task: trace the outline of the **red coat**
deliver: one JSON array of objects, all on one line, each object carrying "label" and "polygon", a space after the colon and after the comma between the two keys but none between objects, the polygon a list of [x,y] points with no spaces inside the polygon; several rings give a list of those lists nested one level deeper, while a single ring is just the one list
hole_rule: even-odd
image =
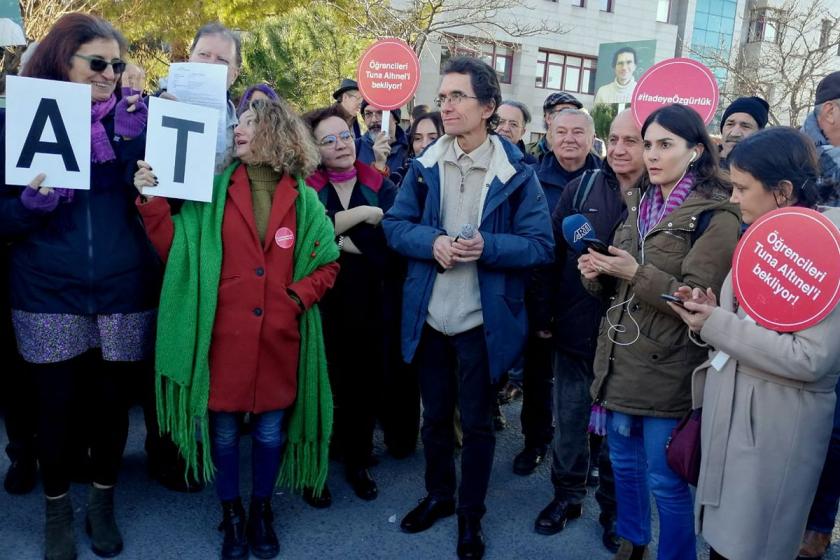
[{"label": "red coat", "polygon": [[[288,407],[295,401],[300,338],[298,328],[299,306],[286,292],[292,290],[308,308],[317,302],[334,283],[339,269],[337,262],[325,265],[298,282],[292,282],[294,245],[284,249],[275,242],[275,231],[284,227],[296,233],[295,201],[298,193],[294,179],[285,176],[280,180],[274,195],[264,243],[261,247],[255,226],[251,192],[246,169],[243,164],[233,173],[228,191],[222,227],[223,255],[217,307],[210,353],[210,410],[218,411],[259,413]],[[166,199],[156,198],[145,204],[138,204],[149,237],[165,261],[173,238],[173,225]]]}]

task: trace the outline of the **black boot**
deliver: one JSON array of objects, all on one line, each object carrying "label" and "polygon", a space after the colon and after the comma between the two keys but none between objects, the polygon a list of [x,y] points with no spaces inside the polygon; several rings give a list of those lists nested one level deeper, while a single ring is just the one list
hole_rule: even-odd
[{"label": "black boot", "polygon": [[234,500],[222,502],[223,520],[219,527],[219,531],[223,531],[224,535],[221,554],[222,560],[240,560],[248,557],[248,545],[245,530],[245,514],[240,497]]},{"label": "black boot", "polygon": [[13,459],[4,479],[4,488],[9,494],[18,495],[26,494],[33,490],[37,482],[37,464],[36,460],[32,455],[23,455]]},{"label": "black boot", "polygon": [[270,559],[276,557],[279,552],[279,543],[272,525],[273,521],[273,513],[271,505],[271,498],[260,498],[252,497],[247,526],[247,537],[251,552],[256,557],[262,559]]},{"label": "black boot", "polygon": [[91,549],[98,557],[109,558],[119,555],[123,548],[123,541],[115,520],[114,511],[114,487],[106,488],[98,488],[92,485],[89,492],[86,525],[86,530],[91,539]]},{"label": "black boot", "polygon": [[59,498],[46,500],[45,532],[45,560],[74,560],[76,556],[75,538],[73,522],[73,507],[68,493]]}]

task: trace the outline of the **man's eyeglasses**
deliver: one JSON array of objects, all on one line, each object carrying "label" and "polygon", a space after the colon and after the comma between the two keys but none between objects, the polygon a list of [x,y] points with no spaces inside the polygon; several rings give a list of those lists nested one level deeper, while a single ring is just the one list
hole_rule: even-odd
[{"label": "man's eyeglasses", "polygon": [[440,95],[434,99],[434,103],[439,109],[448,101],[453,105],[459,105],[463,99],[479,99],[475,96],[472,96],[457,92],[455,92],[449,95]]},{"label": "man's eyeglasses", "polygon": [[347,131],[343,131],[337,135],[331,134],[324,137],[318,142],[318,146],[323,147],[335,147],[340,139],[344,144],[349,143],[353,141],[353,136],[351,132]]},{"label": "man's eyeglasses", "polygon": [[108,66],[112,67],[115,74],[122,74],[128,64],[121,60],[110,61],[110,62],[100,57],[75,54],[72,56],[74,56],[87,61],[91,70],[95,72],[104,72]]}]

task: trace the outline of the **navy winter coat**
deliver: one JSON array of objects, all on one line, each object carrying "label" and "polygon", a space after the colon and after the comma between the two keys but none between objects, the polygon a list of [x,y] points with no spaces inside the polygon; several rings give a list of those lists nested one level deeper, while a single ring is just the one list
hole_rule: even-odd
[{"label": "navy winter coat", "polygon": [[[522,154],[517,147],[496,135],[490,135],[495,149],[487,176],[491,178],[478,228],[484,240],[484,250],[478,262],[478,276],[491,379],[496,382],[518,359],[523,349],[527,333],[527,320],[524,299],[529,268],[552,262],[554,244],[548,207],[533,168],[524,163]],[[433,251],[434,240],[440,235],[445,235],[440,214],[440,160],[456,138],[446,135],[427,148],[423,155],[412,162],[394,204],[384,217],[383,225],[389,246],[408,258],[408,272],[404,288],[402,330],[402,350],[404,359],[409,363],[413,360],[428,313],[428,306],[437,272]]]},{"label": "navy winter coat", "polygon": [[[111,140],[116,159],[108,162],[91,164],[91,190],[75,190],[72,202],[61,202],[55,210],[44,215],[27,210],[20,201],[21,187],[5,186],[5,166],[0,164],[0,240],[12,243],[10,250],[10,296],[12,309],[32,312],[89,315],[139,312],[157,307],[161,277],[161,262],[148,239],[134,202],[137,195],[132,183],[137,160],[142,159],[145,146],[145,134],[129,141]],[[5,154],[5,111],[0,116],[0,154]],[[102,120],[110,139],[114,137],[113,111]]]}]

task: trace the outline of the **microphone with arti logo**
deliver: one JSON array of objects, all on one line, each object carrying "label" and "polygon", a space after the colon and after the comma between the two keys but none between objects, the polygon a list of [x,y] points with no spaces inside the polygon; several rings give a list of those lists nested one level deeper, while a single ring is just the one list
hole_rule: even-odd
[{"label": "microphone with arti logo", "polygon": [[577,253],[585,253],[589,248],[606,255],[610,255],[607,244],[600,240],[596,237],[594,228],[589,220],[581,214],[575,214],[564,218],[562,225],[562,230],[563,236],[567,244]]}]

